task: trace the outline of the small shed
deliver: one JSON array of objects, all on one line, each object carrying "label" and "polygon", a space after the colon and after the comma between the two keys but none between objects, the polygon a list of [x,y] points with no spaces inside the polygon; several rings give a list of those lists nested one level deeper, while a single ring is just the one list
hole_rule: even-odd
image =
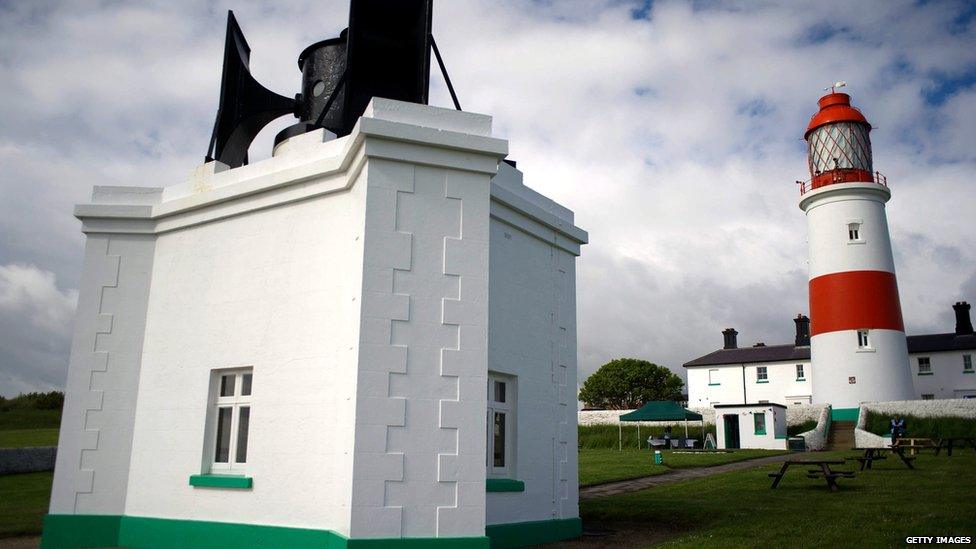
[{"label": "small shed", "polygon": [[716,434],[718,449],[764,449],[787,450],[787,421],[785,405],[773,403],[755,403],[753,404],[737,404],[715,405],[716,419]]},{"label": "small shed", "polygon": [[[673,401],[648,401],[641,408],[619,416],[618,431],[618,444],[622,450],[622,422],[661,421],[684,421],[685,427],[685,436],[687,437],[688,420],[702,421],[702,430],[704,430],[703,416],[695,412],[685,409]],[[640,426],[638,422],[638,443],[640,440]]]}]

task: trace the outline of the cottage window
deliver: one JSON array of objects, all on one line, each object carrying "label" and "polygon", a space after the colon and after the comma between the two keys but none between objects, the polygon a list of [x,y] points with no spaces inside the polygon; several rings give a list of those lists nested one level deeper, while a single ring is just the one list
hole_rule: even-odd
[{"label": "cottage window", "polygon": [[755,435],[766,435],[766,430],[765,413],[754,413],[754,419]]},{"label": "cottage window", "polygon": [[247,455],[253,373],[251,369],[237,369],[235,370],[214,370],[212,380],[212,392],[208,433],[208,458],[213,472],[230,471],[239,471],[247,461]]},{"label": "cottage window", "polygon": [[768,374],[767,367],[761,366],[756,368],[756,376],[757,382],[761,382],[768,381]]},{"label": "cottage window", "polygon": [[709,369],[708,372],[708,383],[712,386],[720,384],[719,379],[719,369]]},{"label": "cottage window", "polygon": [[859,349],[870,349],[869,330],[857,330],[858,346]]},{"label": "cottage window", "polygon": [[934,394],[922,394],[921,397],[922,400],[934,400]]},{"label": "cottage window", "polygon": [[967,354],[963,356],[963,372],[973,372],[973,368],[972,355]]},{"label": "cottage window", "polygon": [[930,357],[918,357],[918,374],[931,374],[932,372]]},{"label": "cottage window", "polygon": [[801,381],[805,380],[804,369],[804,365],[802,364],[798,364],[795,366],[796,370],[796,379],[797,381]]},{"label": "cottage window", "polygon": [[489,476],[504,477],[512,476],[513,471],[515,443],[516,386],[515,377],[489,374],[488,382],[487,439],[487,450],[486,463]]}]

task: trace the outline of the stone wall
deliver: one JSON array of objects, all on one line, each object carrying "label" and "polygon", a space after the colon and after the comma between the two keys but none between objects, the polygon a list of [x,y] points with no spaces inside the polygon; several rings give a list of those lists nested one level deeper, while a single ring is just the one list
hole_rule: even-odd
[{"label": "stone wall", "polygon": [[50,446],[48,447],[39,447],[0,449],[0,475],[53,471],[58,447]]},{"label": "stone wall", "polygon": [[[578,412],[578,422],[579,426],[598,425],[618,425],[620,416],[633,410],[583,410]],[[787,407],[787,425],[796,425],[808,421],[819,421],[826,406],[819,404],[812,405],[800,405]],[[715,412],[713,407],[692,407],[688,410],[701,414],[706,424],[715,424]],[[639,423],[643,426],[649,426],[684,425],[683,421],[670,422],[663,421],[661,422],[623,422],[627,424]]]},{"label": "stone wall", "polygon": [[880,436],[863,429],[866,425],[868,411],[887,414],[899,414],[923,418],[936,417],[958,417],[972,419],[976,419],[976,399],[945,399],[941,400],[920,400],[867,403],[861,405],[857,425],[855,429],[855,447],[881,447],[890,446],[891,438]]}]

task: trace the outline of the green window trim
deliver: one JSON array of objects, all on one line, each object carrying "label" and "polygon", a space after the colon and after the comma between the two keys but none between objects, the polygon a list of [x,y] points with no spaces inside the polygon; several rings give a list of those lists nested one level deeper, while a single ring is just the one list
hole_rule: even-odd
[{"label": "green window trim", "polygon": [[520,480],[504,478],[488,478],[486,481],[486,492],[524,492],[525,488],[524,482]]},{"label": "green window trim", "polygon": [[[765,413],[754,413],[754,435],[766,435],[766,426]],[[762,420],[762,428],[759,427],[759,423],[760,417]]]},{"label": "green window trim", "polygon": [[719,383],[709,383],[708,386],[718,386],[722,384]]},{"label": "green window trim", "polygon": [[766,433],[765,429],[761,430],[756,430],[754,434],[757,435],[766,435]]},{"label": "green window trim", "polygon": [[965,374],[972,374],[976,373],[976,370],[971,370],[973,369],[968,370],[964,369],[963,372]]},{"label": "green window trim", "polygon": [[228,488],[233,489],[251,489],[253,484],[252,477],[241,475],[213,474],[199,474],[189,476],[189,485],[196,487]]},{"label": "green window trim", "polygon": [[766,380],[757,380],[756,383],[758,384],[762,384],[769,383],[768,379]]},{"label": "green window trim", "polygon": [[929,376],[934,375],[934,372],[918,372],[917,376]]},{"label": "green window trim", "polygon": [[806,380],[806,378],[796,378],[796,381],[799,382],[805,382]]}]

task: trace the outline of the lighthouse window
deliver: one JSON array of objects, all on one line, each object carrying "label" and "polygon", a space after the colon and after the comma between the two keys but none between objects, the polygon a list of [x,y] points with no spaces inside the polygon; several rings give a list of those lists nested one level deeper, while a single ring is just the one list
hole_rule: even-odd
[{"label": "lighthouse window", "polygon": [[918,372],[920,375],[925,374],[931,374],[932,372],[930,357],[918,357]]},{"label": "lighthouse window", "polygon": [[869,332],[868,330],[858,330],[857,332],[858,344],[859,349],[870,349]]},{"label": "lighthouse window", "polygon": [[489,476],[504,477],[511,476],[513,470],[515,439],[515,377],[490,374],[488,382],[487,439],[487,450],[486,463]]},{"label": "lighthouse window", "polygon": [[251,400],[252,370],[248,369],[214,370],[211,386],[212,390],[210,421],[208,432],[211,470],[216,472],[239,471],[247,461],[248,440]]},{"label": "lighthouse window", "polygon": [[848,233],[850,241],[861,241],[860,229],[861,223],[849,223],[848,226]]}]

